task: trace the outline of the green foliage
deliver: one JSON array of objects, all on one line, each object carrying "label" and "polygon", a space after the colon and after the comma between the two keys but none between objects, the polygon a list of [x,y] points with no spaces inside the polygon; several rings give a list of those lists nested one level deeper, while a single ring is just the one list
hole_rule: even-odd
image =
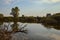
[{"label": "green foliage", "polygon": [[13,17],[18,17],[19,13],[19,11],[20,11],[18,7],[14,7],[16,8],[12,8],[11,11],[11,15],[15,16]]},{"label": "green foliage", "polygon": [[52,16],[42,18],[41,21],[43,23],[51,25],[59,25],[60,23],[60,13],[55,13],[57,14],[51,15]]},{"label": "green foliage", "polygon": [[4,17],[3,16],[3,14],[0,14],[0,18]]},{"label": "green foliage", "polygon": [[4,18],[3,14],[0,14],[0,25],[3,24],[3,16]]},{"label": "green foliage", "polygon": [[55,13],[57,14],[54,14],[48,17],[49,16],[45,17],[42,17],[41,22],[44,26],[44,27],[49,28],[53,28],[59,30],[60,30],[60,13]]}]

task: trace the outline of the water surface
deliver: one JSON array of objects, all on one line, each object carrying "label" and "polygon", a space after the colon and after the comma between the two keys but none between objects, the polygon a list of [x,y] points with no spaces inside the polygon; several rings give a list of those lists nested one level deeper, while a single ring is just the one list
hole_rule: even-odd
[{"label": "water surface", "polygon": [[[24,26],[20,26],[23,24],[25,24],[23,25],[28,24],[26,28],[24,28],[28,30],[28,33],[27,34],[19,32],[12,35],[13,36],[12,40],[60,40],[60,30],[57,30],[53,28],[48,29],[50,28],[43,27],[45,26],[41,24],[31,23],[17,23],[19,24],[19,28]],[[7,23],[4,24],[9,25]],[[10,26],[9,29],[11,30]]]}]

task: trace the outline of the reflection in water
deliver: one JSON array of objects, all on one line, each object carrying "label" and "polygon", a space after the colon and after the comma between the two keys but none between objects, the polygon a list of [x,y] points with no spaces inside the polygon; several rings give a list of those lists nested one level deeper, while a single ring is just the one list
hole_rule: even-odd
[{"label": "reflection in water", "polygon": [[56,40],[60,40],[60,35],[52,34],[50,37],[54,38]]},{"label": "reflection in water", "polygon": [[53,30],[50,31],[53,33],[53,34],[49,36],[55,39],[56,40],[60,40],[60,25],[53,25],[43,24],[45,28],[46,27],[48,29],[53,29],[57,30],[53,32]]},{"label": "reflection in water", "polygon": [[57,30],[60,30],[60,25],[52,25],[44,24],[43,23],[44,27],[51,29],[49,28],[53,28]]},{"label": "reflection in water", "polygon": [[[58,30],[52,29],[54,28],[48,29],[45,28],[47,27],[40,24],[31,24],[27,23],[29,24],[23,29],[28,29],[28,33],[26,34],[21,32],[13,33],[11,34],[12,38],[11,40],[60,40],[60,37],[59,39],[60,35],[60,31]],[[11,31],[11,27],[12,28],[10,25],[14,24],[12,23],[11,22],[9,26],[8,25],[9,23],[3,23],[5,24],[1,25],[0,26],[4,28],[4,25],[8,26],[8,27],[9,30],[7,31]],[[23,26],[23,23],[16,23],[20,25],[18,25],[19,30],[21,28],[26,24],[27,24],[26,22]],[[52,26],[51,25],[51,27],[52,27]],[[9,33],[9,35],[10,35],[10,34]]]},{"label": "reflection in water", "polygon": [[[12,40],[11,38],[13,38],[12,33],[13,35],[20,32],[21,34],[23,33],[27,33],[27,30],[24,30],[24,28],[27,26],[27,24],[22,27],[20,27],[20,29],[18,28],[19,26],[18,26],[19,24],[10,24],[10,23],[4,23],[4,24],[0,25],[0,40],[10,40],[10,39]],[[21,32],[23,32],[21,33]],[[9,29],[10,29],[10,30]]]}]

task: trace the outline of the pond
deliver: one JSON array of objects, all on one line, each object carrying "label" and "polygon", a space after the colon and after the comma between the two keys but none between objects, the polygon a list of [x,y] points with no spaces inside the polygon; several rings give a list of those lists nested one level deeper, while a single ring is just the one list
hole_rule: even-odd
[{"label": "pond", "polygon": [[[24,28],[28,30],[28,33],[27,34],[19,32],[14,34],[12,34],[12,40],[60,40],[60,30],[57,30],[53,28],[46,28],[44,25],[35,23],[17,23],[19,24],[19,28],[24,26],[20,26],[23,24],[25,25],[26,24],[28,25]],[[4,23],[7,25],[9,23]],[[11,30],[10,26],[9,29],[10,30]],[[11,22],[11,24],[12,24],[12,23]]]}]

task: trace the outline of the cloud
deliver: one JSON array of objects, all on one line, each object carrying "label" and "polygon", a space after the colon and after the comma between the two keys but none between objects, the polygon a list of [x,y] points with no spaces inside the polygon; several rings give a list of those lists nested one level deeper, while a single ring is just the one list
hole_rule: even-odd
[{"label": "cloud", "polygon": [[6,4],[9,4],[15,0],[4,0],[2,1]]},{"label": "cloud", "polygon": [[60,0],[31,0],[35,3],[53,3],[60,2]]},{"label": "cloud", "polygon": [[60,0],[51,0],[51,2],[59,2]]},{"label": "cloud", "polygon": [[3,3],[7,4],[16,3],[24,0],[3,0]]},{"label": "cloud", "polygon": [[53,3],[60,2],[60,0],[3,0],[3,3],[7,4],[16,3],[22,1],[29,1],[35,3]]}]

